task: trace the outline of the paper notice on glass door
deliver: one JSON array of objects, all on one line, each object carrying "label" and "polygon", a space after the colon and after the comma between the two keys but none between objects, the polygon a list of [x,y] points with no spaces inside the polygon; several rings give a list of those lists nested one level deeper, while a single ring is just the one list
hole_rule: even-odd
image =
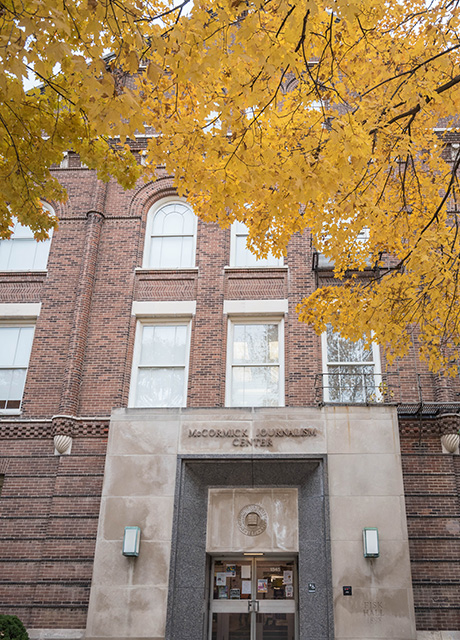
[{"label": "paper notice on glass door", "polygon": [[242,588],[241,593],[244,595],[251,595],[251,580],[242,580]]},{"label": "paper notice on glass door", "polygon": [[241,565],[241,579],[245,580],[246,579],[250,579],[251,577],[251,565]]},{"label": "paper notice on glass door", "polygon": [[266,579],[258,579],[257,582],[257,592],[260,593],[268,593],[268,579],[264,578]]},{"label": "paper notice on glass door", "polygon": [[293,571],[291,570],[287,570],[283,571],[283,584],[286,585],[292,585],[293,581]]}]

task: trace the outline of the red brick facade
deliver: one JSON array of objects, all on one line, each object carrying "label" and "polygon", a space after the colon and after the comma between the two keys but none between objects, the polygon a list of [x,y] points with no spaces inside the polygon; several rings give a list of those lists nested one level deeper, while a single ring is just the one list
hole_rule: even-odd
[{"label": "red brick facade", "polygon": [[[307,327],[298,323],[294,306],[327,275],[314,272],[312,242],[308,235],[293,237],[282,268],[229,268],[230,231],[198,222],[196,268],[158,271],[141,269],[147,214],[154,201],[173,194],[171,180],[164,175],[156,182],[125,193],[116,183],[99,184],[93,172],[80,167],[77,156],[71,155],[68,169],[56,170],[56,175],[69,192],[69,202],[56,208],[61,223],[52,240],[47,272],[0,272],[0,304],[41,302],[20,416],[0,416],[0,476],[5,476],[1,493],[0,612],[17,614],[28,628],[85,628],[110,411],[128,404],[136,321],[131,311],[133,301],[197,301],[192,326],[187,407],[225,407],[227,319],[223,314],[223,300],[289,300],[289,313],[285,318],[285,401],[288,406],[312,406],[321,402],[321,340]],[[401,405],[400,429],[417,622],[418,629],[460,629],[460,456],[442,453],[439,435],[459,428],[460,388],[457,381],[447,383],[431,375],[413,354],[392,366],[384,376],[390,391],[384,399]],[[54,456],[53,435],[63,432],[73,437],[71,456]],[[442,410],[456,415],[443,421],[434,416]]]}]

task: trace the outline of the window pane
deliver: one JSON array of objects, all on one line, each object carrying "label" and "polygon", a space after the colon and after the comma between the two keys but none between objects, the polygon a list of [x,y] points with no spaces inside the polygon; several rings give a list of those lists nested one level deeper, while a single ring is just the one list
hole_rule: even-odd
[{"label": "window pane", "polygon": [[172,268],[189,267],[193,266],[193,237],[171,236],[163,237],[152,237],[151,241],[149,266],[153,268]]},{"label": "window pane", "polygon": [[245,267],[246,266],[250,267],[259,266],[259,267],[266,266],[278,266],[281,260],[270,254],[265,258],[257,258],[247,247],[247,242],[248,232],[245,233],[246,229],[245,225],[241,223],[235,223],[236,227],[234,231],[235,234],[233,240],[235,244],[234,252],[235,258],[235,266]]},{"label": "window pane", "polygon": [[8,268],[12,246],[13,246],[13,240],[2,240],[0,243],[0,270],[7,270]]},{"label": "window pane", "polygon": [[329,396],[330,402],[368,402],[372,400],[376,397],[377,390],[375,386],[374,368],[373,365],[347,365],[335,366],[329,366],[328,373]]},{"label": "window pane", "polygon": [[7,399],[9,398],[10,392],[11,383],[13,372],[13,370],[9,369],[0,369],[0,408],[5,408]]},{"label": "window pane", "polygon": [[244,363],[269,363],[278,362],[278,324],[253,324],[249,325],[235,324],[233,338],[233,364]]},{"label": "window pane", "polygon": [[19,327],[19,333],[17,347],[14,362],[14,366],[27,368],[29,361],[32,345],[34,334],[34,327]]},{"label": "window pane", "polygon": [[187,325],[155,326],[144,326],[142,334],[142,343],[140,364],[160,366],[164,365],[171,366],[178,365],[185,366],[186,355]]},{"label": "window pane", "polygon": [[183,215],[181,213],[173,212],[169,212],[164,218],[163,228],[162,231],[162,235],[183,235],[184,219]]},{"label": "window pane", "polygon": [[31,270],[33,267],[37,242],[35,240],[21,239],[9,240],[12,242],[12,246],[9,260],[8,269],[17,271],[24,270]]},{"label": "window pane", "polygon": [[13,234],[15,238],[25,238],[34,240],[34,236],[32,231],[29,227],[25,226],[18,222],[16,222],[13,229]]},{"label": "window pane", "polygon": [[0,327],[0,366],[9,367],[13,366],[17,347],[20,329],[17,327]]},{"label": "window pane", "polygon": [[239,236],[235,236],[235,266],[249,266],[247,261],[248,257],[247,254],[251,252],[249,252],[246,247],[246,236],[241,236],[237,235]]},{"label": "window pane", "polygon": [[365,348],[365,344],[363,339],[353,342],[340,336],[340,334],[333,331],[331,325],[327,326],[327,358],[328,362],[373,362],[373,354],[371,348]]},{"label": "window pane", "polygon": [[23,393],[26,374],[26,369],[2,369],[0,372],[0,408],[19,408]]},{"label": "window pane", "polygon": [[257,613],[256,636],[255,640],[285,640],[294,640],[295,636],[295,613]]},{"label": "window pane", "polygon": [[251,640],[251,614],[244,612],[219,612],[213,613],[212,622],[212,629],[211,640]]},{"label": "window pane", "polygon": [[192,210],[187,206],[181,203],[171,203],[163,206],[155,215],[152,227],[152,235],[193,235],[195,228],[195,217]]},{"label": "window pane", "polygon": [[233,367],[232,372],[232,406],[279,406],[279,371],[278,367]]},{"label": "window pane", "polygon": [[194,238],[190,236],[186,236],[182,238],[182,251],[180,263],[180,267],[185,268],[194,266],[193,254],[194,244]]},{"label": "window pane", "polygon": [[339,362],[339,345],[340,335],[332,330],[331,325],[327,325],[327,358],[328,362]]},{"label": "window pane", "polygon": [[182,233],[185,235],[194,235],[196,222],[195,216],[191,208],[183,204],[178,203],[175,205],[177,210],[182,212],[183,218],[183,228]]},{"label": "window pane", "polygon": [[19,408],[20,402],[22,398],[23,394],[26,375],[27,369],[16,369],[12,371],[10,391],[8,401],[16,401],[17,407],[9,407],[12,408]]},{"label": "window pane", "polygon": [[135,406],[140,407],[180,407],[185,406],[184,397],[184,381],[185,371],[183,368],[179,369],[167,368],[158,368],[154,369],[140,369],[138,375],[136,401]]},{"label": "window pane", "polygon": [[51,241],[49,240],[44,241],[36,243],[36,250],[34,263],[33,268],[37,270],[46,270]]}]

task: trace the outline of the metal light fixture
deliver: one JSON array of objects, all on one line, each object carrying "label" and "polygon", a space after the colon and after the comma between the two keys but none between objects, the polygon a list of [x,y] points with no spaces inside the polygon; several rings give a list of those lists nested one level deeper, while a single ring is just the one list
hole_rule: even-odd
[{"label": "metal light fixture", "polygon": [[378,529],[375,527],[368,527],[363,529],[363,547],[364,557],[369,558],[375,558],[379,557],[379,544]]},{"label": "metal light fixture", "polygon": [[126,526],[124,530],[123,547],[122,553],[126,556],[136,557],[139,555],[140,537],[141,532],[140,527],[136,526]]}]

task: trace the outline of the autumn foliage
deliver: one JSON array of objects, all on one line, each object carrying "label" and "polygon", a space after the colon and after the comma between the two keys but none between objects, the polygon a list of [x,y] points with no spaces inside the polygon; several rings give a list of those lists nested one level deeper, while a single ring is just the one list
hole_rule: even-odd
[{"label": "autumn foliage", "polygon": [[[71,146],[104,180],[111,174],[129,188],[139,173],[124,142],[147,125],[154,134],[149,141],[145,178],[150,178],[159,164],[175,175],[178,192],[187,196],[200,218],[227,226],[237,219],[249,225],[251,248],[261,257],[269,251],[284,253],[292,234],[311,229],[314,246],[334,262],[336,278],[344,285],[321,287],[299,305],[300,318],[321,332],[329,322],[347,338],[373,337],[387,347],[389,357],[405,354],[411,342],[411,327],[419,327],[421,352],[433,370],[456,371],[456,350],[460,341],[458,292],[460,244],[457,214],[459,146],[446,148],[445,131],[457,132],[460,107],[459,1],[437,0],[374,1],[320,0],[244,2],[237,0],[197,1],[184,13],[185,2],[175,7],[164,2],[69,2],[58,6],[40,1],[23,3],[21,11],[3,4],[0,49],[5,72],[1,85],[1,145],[3,189],[1,231],[6,234],[11,211],[38,230],[50,224],[41,216],[38,198],[57,199],[65,196],[48,169]],[[24,94],[21,77],[31,65],[42,80],[42,89]],[[127,81],[128,74],[136,74],[140,63],[142,67],[134,82]],[[109,48],[112,58],[102,59]]]}]

